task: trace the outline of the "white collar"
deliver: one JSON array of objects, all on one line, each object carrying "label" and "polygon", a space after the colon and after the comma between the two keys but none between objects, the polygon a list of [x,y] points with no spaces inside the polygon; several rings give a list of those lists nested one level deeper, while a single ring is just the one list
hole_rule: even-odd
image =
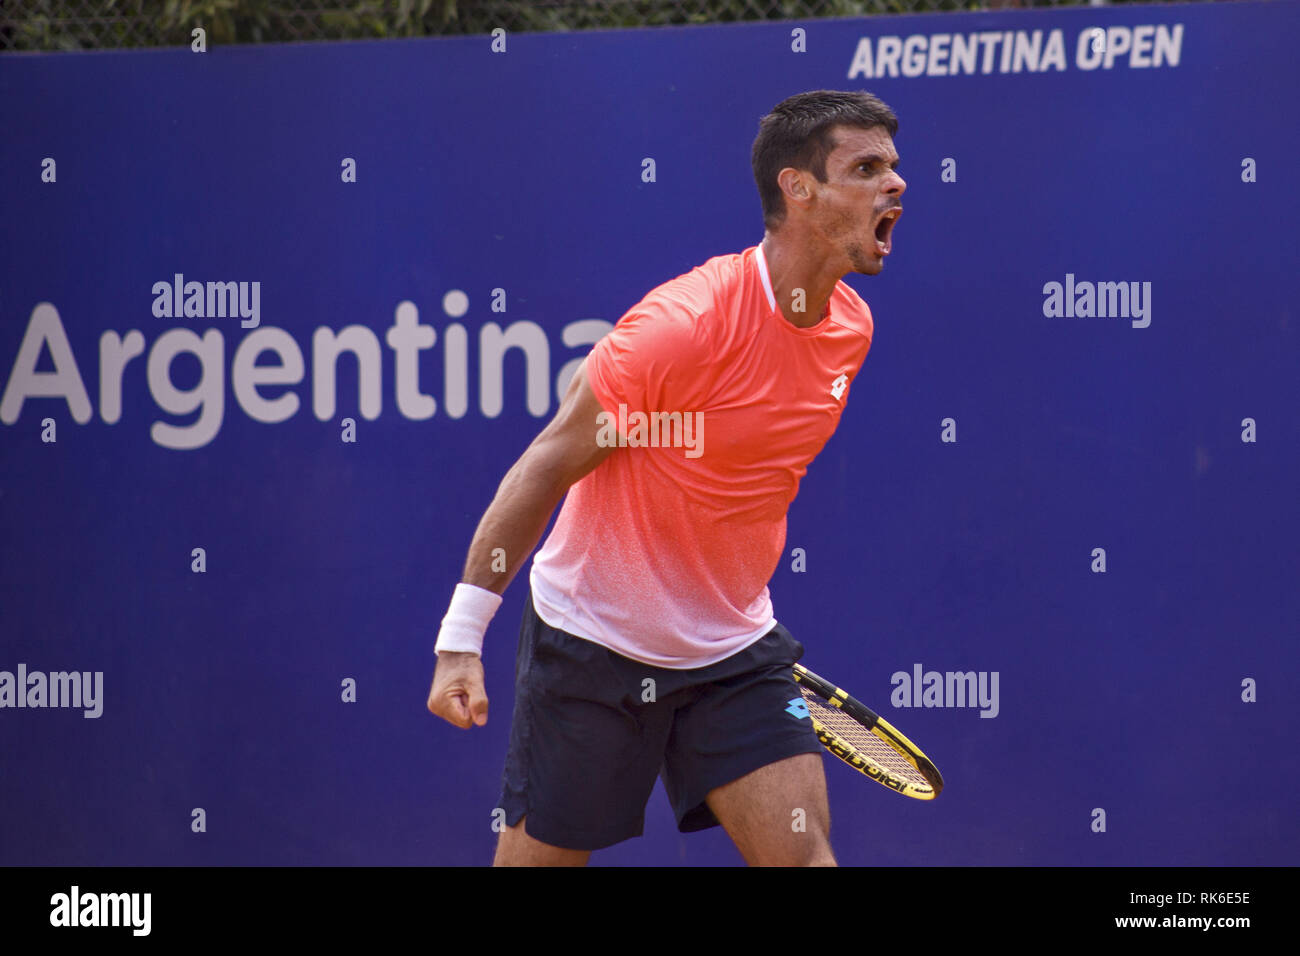
[{"label": "white collar", "polygon": [[771,310],[776,311],[776,304],[762,245],[761,240],[756,249],[756,258],[762,284]]}]

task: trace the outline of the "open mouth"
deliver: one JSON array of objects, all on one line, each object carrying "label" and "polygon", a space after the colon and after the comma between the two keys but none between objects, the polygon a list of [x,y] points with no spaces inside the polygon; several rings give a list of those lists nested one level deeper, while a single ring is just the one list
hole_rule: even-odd
[{"label": "open mouth", "polygon": [[892,248],[892,230],[902,211],[901,207],[893,207],[885,213],[879,221],[875,229],[875,234],[877,245],[877,252],[881,255],[888,255]]}]

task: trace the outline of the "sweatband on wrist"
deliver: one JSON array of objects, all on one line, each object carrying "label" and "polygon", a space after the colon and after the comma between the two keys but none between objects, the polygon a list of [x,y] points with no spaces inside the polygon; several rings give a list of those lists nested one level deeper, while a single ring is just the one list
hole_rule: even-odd
[{"label": "sweatband on wrist", "polygon": [[502,596],[474,585],[459,583],[456,587],[447,614],[443,619],[434,652],[463,652],[481,655],[484,636],[490,622],[503,600]]}]

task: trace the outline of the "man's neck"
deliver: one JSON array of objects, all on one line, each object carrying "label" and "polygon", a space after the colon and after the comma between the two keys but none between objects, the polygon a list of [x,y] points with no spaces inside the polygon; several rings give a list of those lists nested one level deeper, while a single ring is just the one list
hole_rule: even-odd
[{"label": "man's neck", "polygon": [[764,235],[762,247],[775,300],[785,319],[798,328],[809,328],[823,320],[828,313],[830,299],[841,276],[835,274],[835,270],[806,252],[807,246],[779,238],[770,231]]}]

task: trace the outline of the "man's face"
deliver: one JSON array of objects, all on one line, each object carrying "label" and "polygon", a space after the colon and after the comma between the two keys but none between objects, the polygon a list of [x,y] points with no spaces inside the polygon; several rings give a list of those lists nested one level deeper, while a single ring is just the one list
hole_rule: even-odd
[{"label": "man's face", "polygon": [[901,196],[907,185],[895,170],[899,160],[890,135],[883,126],[870,129],[837,126],[831,129],[836,145],[828,158],[826,168],[827,181],[824,185],[809,175],[815,201],[809,208],[814,233],[823,238],[828,256],[843,258],[844,270],[871,275],[881,273],[885,256],[891,251],[894,220],[901,214]]}]

